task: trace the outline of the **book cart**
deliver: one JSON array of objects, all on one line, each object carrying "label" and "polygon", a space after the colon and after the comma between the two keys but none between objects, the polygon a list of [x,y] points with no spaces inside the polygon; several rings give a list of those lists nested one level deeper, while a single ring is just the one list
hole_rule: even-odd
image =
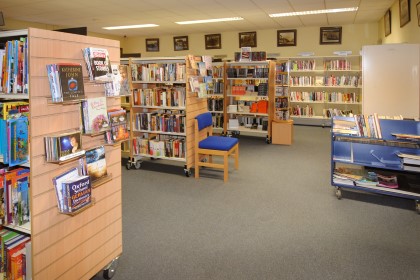
[{"label": "book cart", "polygon": [[[333,125],[331,148],[331,185],[336,188],[335,194],[339,200],[342,196],[341,189],[351,189],[393,196],[415,200],[416,210],[420,215],[420,161],[418,159],[415,166],[406,165],[400,155],[405,154],[415,157],[420,157],[420,122],[411,120],[402,120],[378,119],[382,137],[378,138],[354,136],[341,131],[334,132],[334,127],[337,127],[340,122],[354,122],[354,117],[334,117],[332,121]],[[383,176],[387,178],[396,177],[398,185],[385,187],[360,178],[365,175],[372,171],[371,175]],[[345,173],[344,178],[336,173],[341,170],[338,174]],[[401,138],[397,135],[404,135],[408,138]]]},{"label": "book cart", "polygon": [[275,62],[271,61],[248,61],[246,62],[227,62],[225,65],[225,101],[224,120],[227,125],[225,125],[224,134],[240,134],[254,136],[265,137],[266,143],[271,143],[271,121],[273,117],[273,109],[275,85]]},{"label": "book cart", "polygon": [[191,88],[190,79],[197,75],[197,69],[193,68],[191,58],[197,60],[201,57],[188,56],[174,57],[129,58],[129,67],[132,73],[131,78],[131,88],[132,92],[131,105],[130,138],[130,158],[126,166],[128,170],[133,166],[139,170],[143,158],[158,159],[180,162],[184,164],[184,173],[188,178],[191,174],[191,169],[194,165],[194,117],[207,111],[207,98],[198,98],[197,92]]},{"label": "book cart", "polygon": [[[104,277],[110,279],[113,275],[117,259],[122,254],[121,168],[121,146],[106,146],[107,170],[113,176],[103,184],[92,190],[92,196],[95,201],[93,205],[74,215],[65,215],[58,212],[55,190],[52,182],[52,178],[78,165],[77,159],[55,163],[47,162],[45,158],[44,136],[80,130],[81,119],[80,102],[52,104],[50,90],[46,68],[47,64],[63,62],[75,62],[83,65],[83,76],[87,77],[86,67],[81,50],[87,47],[107,48],[112,62],[119,63],[120,50],[118,41],[45,30],[30,28],[25,30],[2,32],[0,37],[26,36],[28,41],[29,60],[29,94],[27,98],[30,104],[29,127],[30,157],[30,228],[26,231],[31,234],[32,250],[30,255],[33,279],[89,279],[105,268]],[[105,96],[104,86],[84,80],[85,97]],[[104,135],[82,135],[83,149],[104,145]],[[108,108],[120,108],[120,99],[110,98],[107,100]]]}]

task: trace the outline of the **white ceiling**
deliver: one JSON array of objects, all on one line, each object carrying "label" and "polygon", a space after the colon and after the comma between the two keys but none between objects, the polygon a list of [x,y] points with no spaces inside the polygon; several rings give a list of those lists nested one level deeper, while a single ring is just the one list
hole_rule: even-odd
[{"label": "white ceiling", "polygon": [[[7,22],[7,18],[67,27],[87,27],[89,32],[95,32],[113,35],[140,36],[183,35],[195,33],[218,33],[228,31],[252,31],[264,29],[284,29],[311,26],[335,26],[358,23],[375,22],[379,20],[391,6],[395,0],[70,0],[0,0],[0,8]],[[349,7],[358,6],[359,10],[354,12],[293,17],[271,18],[267,15],[273,13]],[[246,20],[231,22],[188,25],[179,25],[174,22],[179,21],[225,17],[242,17]],[[160,27],[137,29],[116,30],[110,31],[101,28],[107,26],[141,24],[148,24],[150,23],[158,24]]]}]

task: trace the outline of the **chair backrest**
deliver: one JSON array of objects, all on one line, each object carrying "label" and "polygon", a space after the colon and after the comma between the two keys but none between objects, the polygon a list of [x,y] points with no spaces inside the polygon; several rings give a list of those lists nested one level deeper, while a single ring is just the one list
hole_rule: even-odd
[{"label": "chair backrest", "polygon": [[210,112],[206,112],[196,116],[195,119],[197,120],[198,126],[198,130],[201,131],[201,130],[210,126],[212,126],[212,116]]}]

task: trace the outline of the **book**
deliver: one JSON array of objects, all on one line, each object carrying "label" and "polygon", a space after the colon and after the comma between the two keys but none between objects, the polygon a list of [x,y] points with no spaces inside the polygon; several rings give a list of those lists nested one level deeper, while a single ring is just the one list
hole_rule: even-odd
[{"label": "book", "polygon": [[108,52],[108,49],[100,48],[89,47],[82,50],[84,56],[88,71],[90,80],[108,82],[112,82],[112,70]]},{"label": "book", "polygon": [[50,85],[50,89],[52,98],[52,102],[62,102],[66,101],[79,100],[85,98],[84,90],[83,75],[82,68],[81,64],[75,63],[58,63],[56,64],[49,64],[45,67],[47,67],[48,80]]},{"label": "book", "polygon": [[128,139],[129,135],[127,127],[126,111],[123,109],[118,109],[114,110],[108,111],[108,115],[110,122],[110,131],[107,131],[105,135],[105,139],[107,143],[113,143],[124,140]]},{"label": "book", "polygon": [[83,133],[97,133],[109,129],[109,121],[107,111],[106,97],[98,97],[94,98],[89,98],[85,100],[81,103],[83,120]]},{"label": "book", "polygon": [[55,191],[57,200],[57,205],[60,212],[64,212],[64,213],[68,212],[67,203],[65,203],[63,193],[63,182],[70,180],[79,176],[79,173],[77,168],[73,168],[71,169],[66,171],[66,172],[59,175],[53,178],[52,180],[55,187]]},{"label": "book", "polygon": [[107,174],[107,168],[106,163],[105,150],[104,146],[100,146],[95,148],[87,150],[86,151],[86,156],[87,174],[91,177],[92,183],[93,183],[99,179],[105,177]]},{"label": "book", "polygon": [[9,143],[10,148],[9,159],[9,166],[15,166],[27,162],[29,158],[28,135],[28,121],[27,117],[21,117],[16,119],[12,119],[8,121],[10,127],[9,132]]},{"label": "book", "polygon": [[45,148],[46,160],[49,162],[63,161],[83,155],[86,152],[82,149],[81,134],[80,132],[70,132],[67,133],[49,136],[44,137],[44,144]]},{"label": "book", "polygon": [[85,176],[79,176],[63,182],[62,185],[63,191],[64,203],[67,204],[68,213],[71,213],[77,211],[90,204],[92,200],[91,199],[91,178],[87,175]]}]

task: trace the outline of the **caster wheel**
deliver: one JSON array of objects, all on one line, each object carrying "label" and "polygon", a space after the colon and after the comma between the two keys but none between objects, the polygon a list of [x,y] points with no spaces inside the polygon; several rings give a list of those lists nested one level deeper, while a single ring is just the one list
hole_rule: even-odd
[{"label": "caster wheel", "polygon": [[103,270],[103,278],[106,279],[110,279],[115,275],[118,264],[118,258],[115,258],[108,266],[108,267]]},{"label": "caster wheel", "polygon": [[337,187],[335,191],[335,194],[338,199],[341,199],[342,198],[342,194],[341,189]]},{"label": "caster wheel", "polygon": [[138,169],[137,170],[141,168],[141,162],[139,161],[137,161],[134,166],[136,168],[134,169]]},{"label": "caster wheel", "polygon": [[420,201],[416,201],[416,211],[419,215],[420,213]]},{"label": "caster wheel", "polygon": [[186,176],[186,177],[190,177],[191,175],[191,171],[189,170],[184,170],[184,172]]},{"label": "caster wheel", "polygon": [[131,169],[131,164],[132,163],[128,162],[126,164],[126,169],[129,170]]}]

